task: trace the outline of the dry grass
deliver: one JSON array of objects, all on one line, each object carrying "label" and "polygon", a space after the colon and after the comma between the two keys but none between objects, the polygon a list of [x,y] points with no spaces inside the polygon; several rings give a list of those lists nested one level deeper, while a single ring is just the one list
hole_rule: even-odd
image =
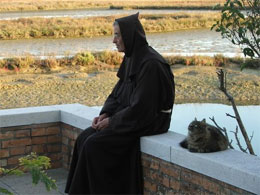
[{"label": "dry grass", "polygon": [[46,10],[69,9],[74,9],[97,8],[108,8],[112,7],[123,8],[127,9],[128,8],[148,8],[146,7],[153,8],[185,8],[183,7],[190,8],[208,8],[213,6],[219,3],[222,4],[226,1],[224,0],[193,0],[165,0],[161,1],[155,0],[131,0],[127,1],[123,0],[116,0],[114,1],[104,0],[57,0],[9,0],[0,0],[0,11],[10,11],[33,10]]},{"label": "dry grass", "polygon": [[[78,37],[90,37],[106,35],[112,35],[112,24],[116,16],[109,16],[107,17],[101,17],[79,18],[38,18],[11,20],[0,20],[0,39],[13,39],[46,38],[55,38]],[[177,30],[189,29],[202,28],[209,28],[219,19],[220,15],[215,13],[175,13],[177,14],[154,15],[141,15],[140,19],[147,33],[158,32],[169,32]]]},{"label": "dry grass", "polygon": [[[71,57],[58,58],[54,55],[50,56],[46,59],[40,59],[28,54],[27,56],[23,57],[18,57],[2,59],[0,61],[0,74],[10,73],[8,74],[17,73],[44,73],[61,71],[65,69],[69,70],[79,68],[89,73],[95,71],[99,71],[110,70],[116,68],[118,68],[121,63],[122,59],[122,55],[117,52],[105,51],[92,53],[88,51],[77,53],[75,56]],[[204,56],[166,56],[165,58],[169,65],[173,67],[177,65],[196,66],[205,67],[203,66],[220,67],[234,67],[238,68],[245,64],[247,68],[256,69],[260,69],[260,60],[247,59],[246,61],[242,58],[227,58],[222,55],[215,55],[214,57]]]}]

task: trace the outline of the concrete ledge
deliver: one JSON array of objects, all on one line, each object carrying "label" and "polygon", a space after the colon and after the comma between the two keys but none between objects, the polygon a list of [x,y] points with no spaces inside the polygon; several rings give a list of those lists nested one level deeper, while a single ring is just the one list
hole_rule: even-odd
[{"label": "concrete ledge", "polygon": [[234,150],[230,149],[224,151],[212,153],[192,153],[185,149],[184,149],[178,145],[186,136],[173,132],[169,132],[164,134],[155,136],[147,136],[141,138],[141,148],[142,152],[146,153],[186,168],[216,179],[254,193],[260,194],[260,186],[259,188],[260,180],[260,158],[256,156],[251,155]]},{"label": "concrete ledge", "polygon": [[[208,176],[256,194],[260,194],[260,186],[259,188],[260,180],[260,157],[250,155],[230,149],[222,152],[203,154],[199,153],[191,153],[179,146],[179,142],[184,139],[185,136],[174,132],[169,132],[164,134],[153,136],[141,137],[141,151],[143,152],[194,171]],[[81,129],[84,129],[91,125],[92,119],[99,114],[99,110],[78,104],[71,104],[67,105],[59,105],[38,107],[22,108],[16,109],[0,110],[0,127],[6,127],[26,125],[56,122],[62,122]]]}]

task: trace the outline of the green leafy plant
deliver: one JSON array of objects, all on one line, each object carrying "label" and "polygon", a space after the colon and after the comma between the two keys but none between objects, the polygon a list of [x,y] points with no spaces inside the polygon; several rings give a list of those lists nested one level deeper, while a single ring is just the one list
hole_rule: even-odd
[{"label": "green leafy plant", "polygon": [[[220,32],[223,38],[230,40],[234,45],[240,46],[245,56],[249,56],[252,58],[260,58],[260,4],[260,0],[227,0],[222,9],[221,10],[221,19],[216,22],[211,28],[211,30],[215,29],[216,32]],[[221,5],[217,5],[214,9],[219,9]]]},{"label": "green leafy plant", "polygon": [[[25,172],[27,172],[31,173],[32,177],[32,183],[36,185],[40,182],[44,183],[47,190],[48,192],[52,189],[57,189],[56,181],[51,178],[46,174],[45,170],[49,168],[51,166],[49,157],[43,156],[39,156],[35,153],[31,153],[31,154],[26,156],[19,159],[19,164],[16,168],[10,169],[0,168],[0,178],[9,175],[15,175],[19,176],[21,175]],[[13,193],[5,189],[0,187],[0,193],[11,195]]]}]

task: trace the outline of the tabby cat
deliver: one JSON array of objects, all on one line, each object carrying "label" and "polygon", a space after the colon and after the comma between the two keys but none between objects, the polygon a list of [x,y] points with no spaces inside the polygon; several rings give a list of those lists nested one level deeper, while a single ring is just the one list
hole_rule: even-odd
[{"label": "tabby cat", "polygon": [[228,141],[226,138],[219,129],[209,124],[207,124],[205,118],[201,121],[197,121],[196,117],[195,120],[190,123],[188,127],[188,136],[179,144],[183,147],[186,148],[191,152],[197,152],[201,153],[214,152],[225,150],[228,148]]}]

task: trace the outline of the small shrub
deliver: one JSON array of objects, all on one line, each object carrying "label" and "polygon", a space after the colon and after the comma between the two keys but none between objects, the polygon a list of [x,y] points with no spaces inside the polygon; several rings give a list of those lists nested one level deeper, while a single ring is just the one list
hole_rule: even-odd
[{"label": "small shrub", "polygon": [[109,65],[113,65],[118,66],[121,64],[122,60],[122,54],[121,56],[118,52],[104,51],[105,52],[100,52],[95,54],[96,59],[101,62],[105,63]]},{"label": "small shrub", "polygon": [[221,67],[226,65],[227,64],[227,60],[223,55],[219,54],[217,55],[215,55],[214,58],[214,65],[217,67]]},{"label": "small shrub", "polygon": [[177,64],[179,64],[186,65],[186,61],[184,57],[180,56],[168,56],[164,57],[169,65],[171,66]]},{"label": "small shrub", "polygon": [[84,53],[80,53],[75,56],[73,60],[73,64],[78,65],[83,65],[81,66],[89,65],[93,63],[94,63],[95,59],[92,53],[88,52],[82,52]]}]

